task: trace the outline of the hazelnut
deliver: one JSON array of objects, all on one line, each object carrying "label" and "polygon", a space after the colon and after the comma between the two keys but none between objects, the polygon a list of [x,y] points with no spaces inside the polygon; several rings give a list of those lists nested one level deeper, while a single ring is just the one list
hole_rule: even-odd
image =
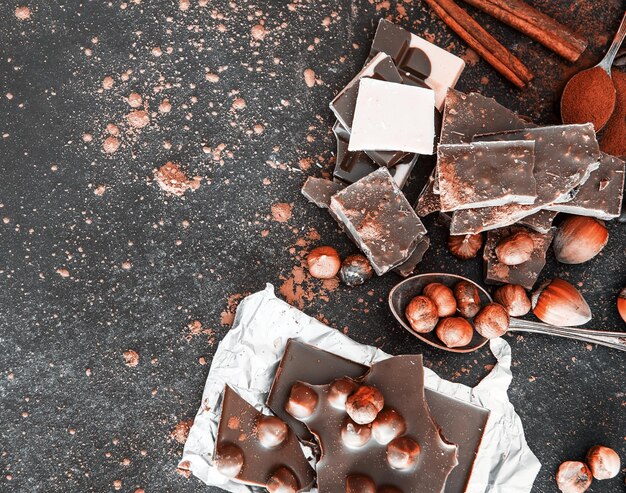
[{"label": "hazelnut", "polygon": [[528,261],[532,255],[534,248],[534,241],[532,237],[528,232],[521,231],[505,238],[499,242],[495,248],[495,253],[500,263],[510,266],[519,265]]},{"label": "hazelnut", "polygon": [[372,386],[362,385],[352,394],[348,398],[346,402],[346,413],[358,424],[368,424],[373,422],[376,418],[378,414],[384,407],[384,398],[379,390]]},{"label": "hazelnut", "polygon": [[376,493],[376,487],[374,481],[369,477],[365,475],[357,474],[350,474],[346,479],[346,487],[345,489],[346,493]]},{"label": "hazelnut", "polygon": [[406,423],[403,417],[396,411],[392,409],[383,409],[372,423],[372,433],[376,441],[380,444],[385,445],[395,438],[405,433],[406,429]]},{"label": "hazelnut", "polygon": [[405,310],[405,314],[413,330],[419,333],[426,333],[432,331],[435,327],[438,321],[437,308],[431,299],[426,296],[416,296],[410,301]]},{"label": "hazelnut", "polygon": [[244,464],[244,458],[242,450],[236,445],[229,443],[225,443],[217,446],[214,462],[219,472],[226,477],[233,478],[237,477],[241,470]]},{"label": "hazelnut", "polygon": [[273,416],[264,416],[258,419],[256,428],[257,436],[262,445],[267,448],[272,448],[277,446],[284,442],[288,435],[288,427],[284,421],[277,417]]},{"label": "hazelnut", "polygon": [[479,334],[486,338],[491,339],[499,337],[505,334],[509,327],[510,318],[506,308],[498,303],[490,303],[483,307],[474,319],[474,327]]},{"label": "hazelnut", "polygon": [[505,307],[509,315],[515,317],[525,316],[531,309],[531,302],[524,288],[521,285],[507,284],[500,287],[495,291],[494,296],[495,301]]},{"label": "hazelnut", "polygon": [[445,317],[450,316],[456,313],[457,306],[453,291],[448,287],[440,283],[430,283],[423,288],[423,295],[431,299],[437,308],[437,313],[439,317]]},{"label": "hazelnut", "polygon": [[374,271],[368,259],[364,255],[358,254],[353,254],[345,258],[341,264],[339,275],[341,281],[348,286],[352,287],[361,285],[373,277]]},{"label": "hazelnut", "polygon": [[584,463],[575,461],[567,461],[560,465],[556,475],[557,486],[562,493],[583,493],[588,489],[592,481],[592,476],[590,471]]},{"label": "hazelnut", "polygon": [[619,292],[617,300],[617,305],[618,311],[623,321],[626,322],[626,288],[624,288]]},{"label": "hazelnut", "polygon": [[456,257],[463,260],[467,260],[476,257],[483,243],[483,236],[480,234],[458,235],[450,235],[447,243],[449,251]]},{"label": "hazelnut", "polygon": [[321,279],[332,279],[337,273],[341,266],[341,261],[338,252],[333,248],[329,246],[322,246],[314,249],[307,255],[307,265],[309,272],[313,277]]},{"label": "hazelnut", "polygon": [[378,488],[377,493],[403,493],[400,489],[393,486],[391,486],[387,485],[380,488]]},{"label": "hazelnut", "polygon": [[457,303],[458,310],[463,317],[468,318],[472,318],[479,312],[481,305],[480,294],[478,288],[472,283],[468,281],[459,281],[454,287],[454,293]]},{"label": "hazelnut", "polygon": [[349,418],[347,418],[342,427],[341,432],[341,437],[343,442],[347,447],[354,448],[359,448],[368,443],[372,435],[372,430],[370,425],[360,425],[356,423]]},{"label": "hazelnut", "polygon": [[297,478],[293,472],[288,468],[284,466],[279,466],[272,474],[266,483],[266,487],[269,493],[296,493],[301,489]]},{"label": "hazelnut", "polygon": [[590,448],[586,456],[586,461],[594,478],[600,480],[610,479],[614,477],[619,473],[621,466],[620,456],[611,448],[599,445],[597,445]]},{"label": "hazelnut", "polygon": [[436,327],[436,335],[446,346],[450,348],[466,346],[470,343],[473,337],[473,329],[470,323],[466,319],[459,317],[452,317],[441,320]]},{"label": "hazelnut", "polygon": [[312,415],[317,405],[319,398],[316,392],[310,386],[300,382],[296,382],[292,386],[288,400],[285,406],[285,410],[291,415],[297,419],[305,419]]},{"label": "hazelnut", "polygon": [[564,220],[559,227],[554,238],[553,247],[556,259],[561,263],[570,264],[578,264],[586,262],[596,256],[604,247],[608,241],[608,231],[603,221],[591,217],[579,216],[571,216]]},{"label": "hazelnut", "polygon": [[328,402],[335,408],[341,410],[345,410],[346,401],[349,395],[353,393],[357,388],[358,384],[348,377],[343,377],[332,382],[328,391]]},{"label": "hazelnut", "polygon": [[549,324],[566,327],[582,325],[590,321],[592,317],[590,308],[582,296],[574,286],[564,280],[556,278],[545,282],[533,293],[531,301],[532,301],[533,313],[542,321]]},{"label": "hazelnut", "polygon": [[409,437],[398,437],[389,443],[386,450],[388,463],[392,468],[402,470],[411,468],[415,463],[420,453],[420,445]]}]

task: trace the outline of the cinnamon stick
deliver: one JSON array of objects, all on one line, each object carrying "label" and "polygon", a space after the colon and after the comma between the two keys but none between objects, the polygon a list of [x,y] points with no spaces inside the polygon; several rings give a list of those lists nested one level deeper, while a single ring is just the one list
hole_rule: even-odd
[{"label": "cinnamon stick", "polygon": [[475,51],[513,84],[519,88],[523,88],[534,76],[527,67],[486,31],[465,11],[451,0],[425,0],[435,13]]},{"label": "cinnamon stick", "polygon": [[522,0],[463,0],[467,3],[525,34],[571,62],[576,61],[587,47],[587,40],[577,35],[565,26],[549,16],[540,12]]}]

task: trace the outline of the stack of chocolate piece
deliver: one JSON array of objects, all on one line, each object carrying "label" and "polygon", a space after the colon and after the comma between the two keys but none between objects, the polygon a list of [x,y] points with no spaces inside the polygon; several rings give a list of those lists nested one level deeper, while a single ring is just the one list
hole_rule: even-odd
[{"label": "stack of chocolate piece", "polygon": [[[484,255],[487,282],[519,284],[531,289],[545,263],[545,256],[554,234],[552,223],[557,213],[564,212],[607,219],[619,217],[624,187],[624,161],[600,152],[592,124],[538,126],[520,117],[491,99],[474,93],[466,94],[450,89],[446,97],[437,155],[437,165],[418,201],[416,212],[422,217],[437,211],[445,214],[450,226],[450,235],[472,235],[488,231]],[[520,265],[505,265],[498,261],[493,249],[503,240],[522,230],[533,237],[535,247],[530,260]]]},{"label": "stack of chocolate piece", "polygon": [[418,36],[385,20],[380,20],[368,60],[363,68],[333,100],[330,106],[337,119],[333,129],[338,143],[333,181],[310,178],[303,188],[303,194],[320,207],[327,207],[354,242],[362,249],[379,276],[392,269],[403,275],[411,274],[429,245],[425,229],[406,201],[401,191],[420,155],[434,154],[439,111],[443,108],[447,90],[455,85],[464,67],[463,60]]},{"label": "stack of chocolate piece", "polygon": [[[293,493],[309,490],[316,482],[319,493],[398,493],[442,491],[453,493],[465,491],[482,438],[489,414],[487,410],[423,387],[424,375],[421,356],[410,355],[392,357],[368,367],[295,340],[290,340],[278,368],[266,404],[276,415],[264,415],[241,398],[229,386],[225,388],[213,461],[219,472],[238,483],[265,487],[272,493]],[[307,462],[298,441],[311,447],[316,454],[315,471]]]}]

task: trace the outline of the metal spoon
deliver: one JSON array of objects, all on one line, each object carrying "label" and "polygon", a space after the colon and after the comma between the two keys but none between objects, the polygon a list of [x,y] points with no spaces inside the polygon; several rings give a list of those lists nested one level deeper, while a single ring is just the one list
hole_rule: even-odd
[{"label": "metal spoon", "polygon": [[[483,305],[493,300],[488,292],[475,282],[462,276],[444,273],[431,273],[417,275],[403,280],[390,291],[388,299],[392,313],[402,326],[417,338],[433,346],[447,351],[459,353],[466,353],[474,351],[485,345],[488,340],[476,332],[469,345],[457,348],[448,348],[437,337],[434,331],[427,333],[417,333],[411,327],[405,315],[405,309],[412,298],[421,294],[424,287],[429,283],[436,282],[443,284],[451,288],[460,281],[467,281],[477,286]],[[614,332],[552,326],[548,324],[524,320],[511,317],[509,331],[547,334],[601,345],[624,351],[626,351],[626,332]]]},{"label": "metal spoon", "polygon": [[[595,69],[600,68],[608,74],[610,81],[611,75],[611,68],[616,55],[626,35],[626,12],[610,47],[602,60],[595,66],[582,71],[574,75],[567,83],[563,91],[564,96],[568,91],[568,86],[571,90],[573,80],[586,77],[589,73]],[[612,90],[612,97],[613,101],[611,110],[603,121],[597,122],[595,130],[597,132],[601,130],[607,122],[614,110],[615,102],[615,87],[612,86],[606,90]],[[565,98],[562,96],[560,105],[561,115],[564,115],[564,106],[563,102]],[[586,123],[584,122],[564,121],[564,123]]]}]

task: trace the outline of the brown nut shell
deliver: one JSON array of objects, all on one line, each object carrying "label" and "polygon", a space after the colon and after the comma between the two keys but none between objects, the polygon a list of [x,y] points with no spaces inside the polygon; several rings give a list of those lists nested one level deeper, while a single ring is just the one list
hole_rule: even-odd
[{"label": "brown nut shell", "polygon": [[618,311],[623,321],[626,322],[626,288],[623,288],[620,292],[617,299],[617,305]]},{"label": "brown nut shell", "polygon": [[608,241],[609,235],[603,221],[591,217],[579,216],[571,216],[564,220],[559,227],[554,238],[553,245],[553,249],[557,260],[562,263],[569,264],[578,264],[586,262],[596,256],[604,247]]},{"label": "brown nut shell", "polygon": [[483,243],[483,235],[479,232],[478,234],[460,235],[449,235],[447,244],[449,251],[456,257],[462,260],[467,260],[476,257]]},{"label": "brown nut shell", "polygon": [[439,317],[447,317],[455,314],[457,309],[457,303],[453,291],[448,287],[440,283],[430,283],[423,288],[423,295],[431,299],[437,308],[437,313]]},{"label": "brown nut shell", "polygon": [[309,272],[313,277],[321,279],[329,279],[334,278],[341,266],[341,261],[337,250],[329,246],[322,246],[311,250],[307,257],[307,265]]},{"label": "brown nut shell", "polygon": [[481,302],[479,290],[474,284],[468,281],[459,281],[454,287],[454,293],[457,303],[457,307],[461,315],[466,318],[473,318],[479,311],[481,307]]},{"label": "brown nut shell", "polygon": [[297,478],[293,472],[288,468],[284,466],[281,466],[275,470],[267,481],[266,487],[269,493],[296,493],[301,489]]},{"label": "brown nut shell", "polygon": [[319,398],[315,390],[305,383],[297,382],[292,386],[288,400],[285,405],[285,410],[290,414],[297,419],[306,419],[312,415],[318,403]]},{"label": "brown nut shell", "polygon": [[555,278],[544,283],[532,294],[532,301],[533,313],[541,320],[546,323],[558,326],[566,327],[582,325],[590,321],[592,317],[590,308],[585,300],[576,288],[569,283],[561,279]]},{"label": "brown nut shell", "polygon": [[450,317],[440,321],[436,328],[436,335],[448,348],[462,347],[468,345],[471,341],[473,337],[473,329],[471,324],[466,319],[459,317]]},{"label": "brown nut shell", "polygon": [[388,463],[393,469],[404,470],[412,468],[420,454],[421,448],[419,444],[411,438],[402,436],[395,439],[388,444],[386,450]]},{"label": "brown nut shell", "polygon": [[231,443],[223,443],[218,446],[213,460],[215,465],[220,473],[230,478],[234,478],[238,476],[244,464],[244,458],[243,451],[238,446]]},{"label": "brown nut shell", "polygon": [[592,476],[590,471],[584,463],[575,461],[567,461],[560,465],[556,475],[557,486],[562,493],[584,493],[590,486],[592,482]]},{"label": "brown nut shell", "polygon": [[410,301],[405,310],[405,315],[414,331],[420,333],[426,333],[432,331],[435,327],[438,321],[438,313],[437,308],[433,301],[426,296],[416,296]]},{"label": "brown nut shell", "polygon": [[494,294],[494,300],[503,306],[504,306],[510,316],[517,317],[526,315],[531,310],[531,302],[525,290],[522,286],[513,284],[506,284],[497,289]]},{"label": "brown nut shell", "polygon": [[506,333],[509,327],[510,318],[506,308],[498,303],[489,303],[483,307],[474,319],[474,327],[476,331],[484,337],[490,339],[500,337]]},{"label": "brown nut shell", "polygon": [[621,461],[619,455],[611,448],[599,445],[595,445],[589,449],[586,456],[586,461],[591,471],[594,478],[600,480],[610,479],[614,477],[619,473],[621,466]]},{"label": "brown nut shell", "polygon": [[362,425],[372,423],[376,418],[378,414],[384,407],[384,398],[381,392],[376,387],[365,385],[361,385],[355,392],[348,397],[345,408],[348,415],[356,423]]},{"label": "brown nut shell", "polygon": [[523,264],[529,260],[535,248],[534,241],[531,235],[524,231],[520,231],[510,236],[505,238],[498,243],[495,248],[495,253],[499,261],[505,265],[512,266]]}]

